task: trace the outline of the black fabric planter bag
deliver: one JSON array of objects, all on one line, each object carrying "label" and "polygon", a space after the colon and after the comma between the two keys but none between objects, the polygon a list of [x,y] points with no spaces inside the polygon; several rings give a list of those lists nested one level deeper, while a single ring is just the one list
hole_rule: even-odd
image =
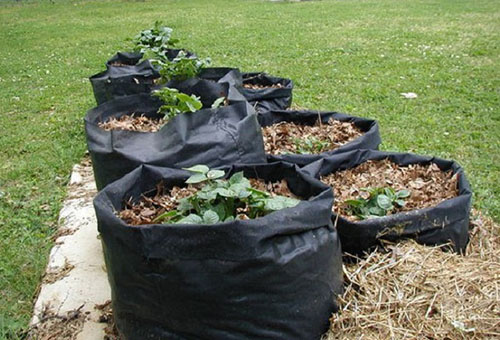
[{"label": "black fabric planter bag", "polygon": [[[360,254],[373,248],[382,240],[396,241],[408,238],[415,239],[418,243],[426,245],[440,245],[451,243],[453,250],[459,253],[464,253],[468,242],[468,235],[469,217],[472,195],[469,183],[462,168],[455,162],[434,157],[429,157],[406,153],[385,152],[370,150],[357,150],[324,158],[303,168],[304,171],[318,178],[339,171],[355,167],[368,160],[381,160],[387,158],[398,165],[405,166],[412,164],[427,164],[434,163],[443,171],[451,170],[459,175],[459,196],[452,199],[446,200],[433,207],[395,214],[383,217],[353,222],[338,216],[337,228],[341,241],[343,251],[353,254]],[[337,216],[333,214],[333,220],[337,220]]]},{"label": "black fabric planter bag", "polygon": [[[246,101],[231,101],[230,105],[216,109],[203,109],[194,113],[178,114],[155,133],[131,131],[106,131],[98,126],[99,122],[107,121],[111,117],[117,118],[130,113],[143,114],[149,117],[158,117],[157,110],[163,103],[147,94],[139,94],[119,98],[105,103],[87,112],[85,124],[87,143],[93,165],[96,184],[99,190],[109,183],[121,177],[141,164],[149,164],[173,167],[185,167],[197,164],[204,164],[214,167],[235,163],[243,163],[266,162],[261,131],[254,111]],[[202,100],[210,106],[214,99],[220,97],[220,93],[214,92],[211,97],[206,93]],[[214,85],[228,87],[228,85],[198,80],[198,83],[210,83]]]},{"label": "black fabric planter bag", "polygon": [[98,105],[121,96],[142,93],[149,93],[155,85],[154,80],[160,76],[158,71],[154,67],[148,59],[136,65],[120,66],[108,66],[106,71],[94,75],[89,78],[91,83],[96,101]]},{"label": "black fabric planter bag", "polygon": [[[137,65],[125,66],[108,66],[107,70],[91,77],[90,78],[95,98],[98,105],[121,96],[144,93],[148,93],[157,88],[162,87],[154,82],[161,75],[148,59]],[[200,75],[192,80],[200,79],[209,80],[214,82],[223,83],[228,82],[230,85],[237,86],[241,84],[241,75],[238,69],[230,68],[206,68],[201,71]],[[128,62],[132,63],[134,59],[133,53],[124,58],[125,53],[118,54],[124,64]],[[177,84],[185,82],[171,81],[164,86],[177,88]]]},{"label": "black fabric planter bag", "polygon": [[256,72],[254,73],[242,73],[243,84],[251,84],[265,86],[280,84],[284,87],[278,88],[249,89],[242,86],[237,88],[255,109],[259,113],[274,110],[283,110],[289,107],[292,102],[292,94],[293,84],[292,80],[284,78],[280,78],[261,73]]},{"label": "black fabric planter bag", "polygon": [[130,197],[136,201],[142,193],[155,189],[155,185],[162,179],[166,188],[182,184],[190,176],[185,170],[143,166],[106,187],[94,200],[99,230],[103,246],[108,276],[112,291],[113,313],[117,327],[125,340],[154,339],[226,339],[276,339],[291,340],[318,339],[328,328],[330,315],[337,310],[336,297],[342,290],[342,268],[340,244],[336,232],[331,223],[330,214],[333,198],[330,188],[318,181],[301,173],[291,164],[276,163],[270,164],[232,167],[229,174],[243,170],[246,176],[272,180],[286,179],[292,192],[305,198],[296,207],[282,210],[257,219],[236,221],[209,225],[182,225],[178,224],[134,226],[127,225],[115,214]]},{"label": "black fabric planter bag", "polygon": [[362,131],[363,135],[356,139],[336,149],[318,154],[285,154],[277,155],[267,154],[269,162],[278,161],[287,161],[302,166],[331,155],[359,149],[378,149],[381,141],[378,124],[375,120],[352,116],[335,112],[322,112],[310,110],[272,110],[258,115],[259,122],[262,127],[266,127],[283,121],[306,125],[313,125],[317,122],[319,117],[321,117],[321,122],[326,124],[331,119],[352,123]]},{"label": "black fabric planter bag", "polygon": [[198,78],[215,81],[216,82],[222,83],[226,82],[234,86],[241,86],[243,81],[242,76],[238,68],[220,67],[210,67],[202,69],[198,77]]},{"label": "black fabric planter bag", "polygon": [[[114,66],[115,63],[131,66],[133,66],[137,65],[142,58],[143,54],[138,52],[118,52],[106,62],[106,66]],[[120,66],[116,66],[114,67],[118,67]]]}]

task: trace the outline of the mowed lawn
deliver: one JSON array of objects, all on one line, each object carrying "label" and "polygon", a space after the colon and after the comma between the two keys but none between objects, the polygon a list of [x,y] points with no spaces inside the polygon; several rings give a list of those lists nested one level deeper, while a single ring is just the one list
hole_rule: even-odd
[{"label": "mowed lawn", "polygon": [[[234,66],[246,71],[257,70],[291,78],[295,82],[294,103],[300,107],[339,111],[377,119],[380,124],[384,150],[407,151],[454,159],[464,166],[475,192],[474,205],[500,222],[499,144],[500,126],[499,100],[500,80],[500,3],[496,0],[364,0],[313,1],[300,3],[232,0],[188,0],[106,1],[72,2],[55,0],[23,4],[7,1],[0,2],[0,339],[18,339],[29,321],[32,304],[46,263],[71,167],[83,157],[86,149],[82,119],[86,111],[95,105],[88,77],[103,70],[105,60],[117,51],[127,49],[127,39],[159,18],[173,28],[183,47],[212,58],[214,66]],[[409,100],[400,96],[401,92],[415,92],[419,98]]]}]

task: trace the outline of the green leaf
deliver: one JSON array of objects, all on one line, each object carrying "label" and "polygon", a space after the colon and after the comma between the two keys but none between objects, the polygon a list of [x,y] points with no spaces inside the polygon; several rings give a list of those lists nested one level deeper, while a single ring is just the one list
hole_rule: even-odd
[{"label": "green leaf", "polygon": [[183,218],[176,223],[179,224],[201,224],[203,223],[203,219],[199,216],[195,214],[189,214],[189,215]]},{"label": "green leaf", "polygon": [[359,207],[365,204],[365,200],[361,199],[357,199],[359,200],[346,200],[345,203],[350,206],[355,207]]},{"label": "green leaf", "polygon": [[211,170],[206,174],[207,178],[212,180],[220,178],[224,176],[225,174],[226,173],[222,170]]},{"label": "green leaf", "polygon": [[405,206],[406,202],[404,200],[400,199],[396,199],[395,202],[398,206],[402,207]]},{"label": "green leaf", "polygon": [[226,215],[226,211],[225,207],[224,202],[221,202],[214,206],[211,206],[210,209],[211,210],[215,211],[219,217],[219,218],[221,221],[225,219]]},{"label": "green leaf", "polygon": [[377,196],[377,205],[381,208],[385,210],[389,210],[393,208],[391,200],[389,197],[383,194],[381,194]]},{"label": "green leaf", "polygon": [[220,97],[214,101],[211,107],[213,109],[215,109],[219,107],[224,103],[226,98],[224,97]]},{"label": "green leaf", "polygon": [[296,199],[288,197],[281,196],[277,196],[265,200],[265,209],[268,210],[275,211],[287,208],[295,207],[300,201]]},{"label": "green leaf", "polygon": [[207,178],[205,174],[200,173],[196,173],[187,179],[185,183],[189,184],[193,184],[202,182],[207,180]]},{"label": "green leaf", "polygon": [[237,173],[233,174],[229,180],[229,183],[232,184],[240,183],[244,179],[244,175],[243,171],[239,171],[241,172],[235,172]]},{"label": "green leaf", "polygon": [[406,198],[410,196],[410,191],[405,189],[404,189],[402,190],[401,190],[396,193],[396,197],[399,198]]},{"label": "green leaf", "polygon": [[205,165],[196,165],[189,168],[183,168],[183,169],[191,172],[205,174],[209,172],[209,167]]},{"label": "green leaf", "polygon": [[206,224],[214,224],[219,222],[219,216],[215,211],[211,210],[207,210],[203,215],[203,222]]},{"label": "green leaf", "polygon": [[265,198],[270,196],[270,194],[266,192],[258,190],[259,189],[251,188],[246,189],[251,192],[253,194],[257,196]]},{"label": "green leaf", "polygon": [[372,214],[370,215],[380,216],[384,216],[386,215],[386,211],[383,209],[379,207],[370,207],[368,210],[368,214],[366,215]]},{"label": "green leaf", "polygon": [[221,196],[229,198],[233,198],[238,196],[237,195],[234,191],[228,189],[222,188],[218,188],[213,191],[215,192]]},{"label": "green leaf", "polygon": [[198,197],[201,199],[209,201],[215,200],[217,196],[217,194],[215,191],[209,190],[211,191],[198,191],[197,196]]},{"label": "green leaf", "polygon": [[194,208],[192,204],[189,200],[189,197],[185,198],[183,198],[179,200],[179,204],[178,205],[177,210],[184,213],[185,212],[192,210]]},{"label": "green leaf", "polygon": [[386,188],[384,188],[384,192],[386,196],[390,198],[392,200],[395,196],[394,190],[392,188],[388,187]]},{"label": "green leaf", "polygon": [[157,222],[167,221],[176,216],[180,213],[177,212],[179,211],[174,210],[167,212],[166,212],[156,217],[156,218],[152,221],[156,223]]}]

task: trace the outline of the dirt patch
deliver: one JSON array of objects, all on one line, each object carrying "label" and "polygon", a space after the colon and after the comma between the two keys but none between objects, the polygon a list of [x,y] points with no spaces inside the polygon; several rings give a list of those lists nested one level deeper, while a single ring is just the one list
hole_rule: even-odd
[{"label": "dirt patch", "polygon": [[274,88],[276,89],[285,87],[281,84],[279,83],[275,84],[267,85],[256,84],[246,83],[242,85],[244,86],[243,87],[247,89],[257,90],[270,88]]},{"label": "dirt patch", "polygon": [[43,285],[44,284],[51,284],[55,282],[60,280],[68,275],[70,271],[75,267],[66,260],[63,267],[57,270],[58,271],[49,272],[51,271],[46,272],[42,280]]},{"label": "dirt patch", "polygon": [[141,132],[158,132],[165,123],[164,119],[152,118],[141,115],[138,116],[134,114],[131,115],[125,115],[117,119],[113,117],[105,122],[98,123],[99,127],[107,131],[116,130],[138,131]]},{"label": "dirt patch", "polygon": [[103,304],[97,305],[94,308],[99,311],[100,311],[99,320],[100,323],[105,323],[106,325],[104,331],[105,335],[103,340],[120,340],[121,338],[116,327],[113,316],[112,303],[110,299]]},{"label": "dirt patch", "polygon": [[454,175],[452,171],[442,172],[436,164],[400,166],[387,159],[378,161],[371,160],[363,163],[356,167],[321,177],[321,181],[333,187],[335,200],[333,210],[351,220],[357,220],[357,216],[350,216],[348,206],[343,203],[347,200],[367,196],[366,192],[359,190],[363,188],[390,187],[396,190],[408,189],[411,195],[405,199],[405,205],[394,209],[390,213],[415,210],[434,206],[445,200],[458,196],[458,174]]},{"label": "dirt patch", "polygon": [[363,134],[355,125],[349,122],[343,122],[331,119],[326,123],[322,123],[318,120],[315,125],[300,125],[293,122],[281,122],[262,128],[262,133],[264,138],[265,152],[276,155],[291,153],[300,153],[304,154],[311,153],[318,153],[333,150],[359,137]]},{"label": "dirt patch", "polygon": [[61,227],[52,235],[51,240],[55,242],[56,244],[60,244],[63,242],[57,242],[57,239],[64,236],[68,236],[73,234],[77,231],[76,229],[72,229],[65,227]]},{"label": "dirt patch", "polygon": [[88,312],[85,313],[81,311],[83,305],[77,309],[68,312],[63,315],[59,315],[53,311],[49,306],[46,306],[39,317],[39,322],[31,326],[31,327],[27,334],[26,339],[31,340],[75,340],[80,332],[82,331]]},{"label": "dirt patch", "polygon": [[478,214],[471,223],[471,239],[466,256],[444,251],[438,247],[428,247],[409,241],[389,247],[387,252],[374,251],[365,259],[344,266],[345,282],[345,292],[340,299],[341,311],[331,317],[331,330],[324,336],[323,340],[347,339],[491,339],[500,337],[500,299],[498,298],[500,282],[500,227],[491,220]]},{"label": "dirt patch", "polygon": [[[174,187],[169,191],[165,190],[163,182],[160,182],[153,191],[143,194],[138,202],[134,203],[130,200],[125,203],[125,208],[119,212],[119,217],[128,224],[133,225],[139,225],[150,224],[160,215],[166,212],[174,210],[177,208],[179,200],[190,196],[196,193],[202,187],[198,184],[194,185],[189,185],[185,187]],[[273,196],[279,195],[289,197],[296,197],[290,191],[285,180],[280,181],[273,183],[269,183],[259,179],[250,179],[251,186],[256,189],[269,192]],[[148,195],[154,193],[154,196]]]}]

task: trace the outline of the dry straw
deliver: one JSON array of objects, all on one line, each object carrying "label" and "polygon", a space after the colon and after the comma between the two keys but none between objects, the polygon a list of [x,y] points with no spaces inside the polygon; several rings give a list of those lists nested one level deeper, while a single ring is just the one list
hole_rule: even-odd
[{"label": "dry straw", "polygon": [[346,339],[487,339],[500,338],[500,228],[492,221],[475,212],[476,216],[471,224],[471,238],[466,257],[443,251],[438,247],[427,247],[408,241],[395,245],[388,246],[389,252],[376,251],[356,263],[344,265],[344,271],[346,283],[345,292],[340,298],[341,312],[332,316],[330,329],[323,340]]}]

